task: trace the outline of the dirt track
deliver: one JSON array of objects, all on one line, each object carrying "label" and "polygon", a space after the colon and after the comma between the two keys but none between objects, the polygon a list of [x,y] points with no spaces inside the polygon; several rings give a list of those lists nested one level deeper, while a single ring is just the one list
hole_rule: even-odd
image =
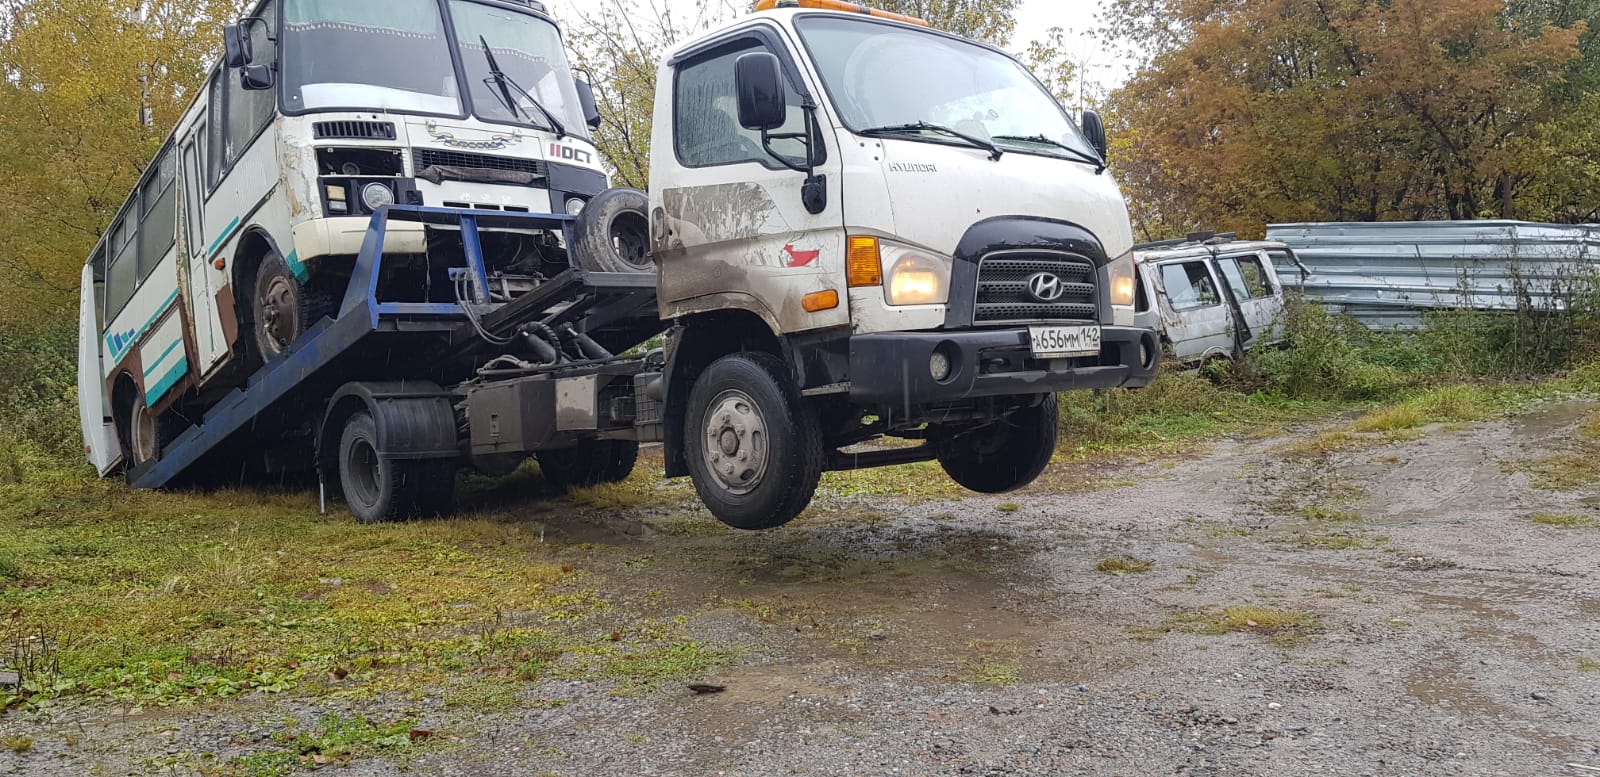
[{"label": "dirt track", "polygon": [[[372,701],[257,701],[120,719],[86,707],[47,721],[0,720],[39,739],[27,755],[0,754],[0,772],[77,775],[102,762],[106,773],[191,773],[174,755],[213,752],[221,763],[293,719],[308,722],[327,709],[406,712],[457,743],[427,751],[406,764],[361,760],[340,774],[680,774],[1374,774],[1590,774],[1567,764],[1600,765],[1600,526],[1536,524],[1536,513],[1591,520],[1600,513],[1600,488],[1535,489],[1520,464],[1577,447],[1576,425],[1599,405],[1568,403],[1470,427],[1428,430],[1420,439],[1318,452],[1308,446],[1315,429],[1275,438],[1222,440],[1197,457],[1052,472],[1054,492],[909,505],[887,500],[840,501],[784,530],[756,535],[727,532],[675,510],[557,519],[548,538],[584,567],[600,570],[617,619],[680,616],[696,640],[730,648],[738,658],[702,679],[727,691],[698,697],[678,685],[621,697],[605,684],[546,681],[526,687],[520,706],[487,712],[444,707],[430,691]],[[1101,560],[1118,554],[1153,562],[1146,573],[1114,575],[1095,570]],[[78,748],[55,744],[69,731],[84,732]]]}]

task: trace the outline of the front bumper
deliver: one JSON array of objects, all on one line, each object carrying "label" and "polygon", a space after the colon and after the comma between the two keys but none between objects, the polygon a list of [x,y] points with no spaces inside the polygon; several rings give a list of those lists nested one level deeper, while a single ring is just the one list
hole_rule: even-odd
[{"label": "front bumper", "polygon": [[[938,332],[856,334],[850,341],[850,397],[854,403],[909,405],[957,401],[972,398],[1123,387],[1136,388],[1147,386],[1155,377],[1160,351],[1154,332],[1145,329],[1107,326],[1102,328],[1102,350],[1099,356],[1059,359],[1035,359],[1031,355],[1027,328]],[[950,358],[953,368],[947,380],[935,381],[930,373],[930,360],[938,349]]]}]

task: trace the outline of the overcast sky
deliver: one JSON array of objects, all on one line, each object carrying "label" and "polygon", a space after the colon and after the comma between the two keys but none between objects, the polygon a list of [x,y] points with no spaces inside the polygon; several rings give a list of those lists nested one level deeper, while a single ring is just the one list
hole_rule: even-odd
[{"label": "overcast sky", "polygon": [[[1095,14],[1099,9],[1102,0],[1022,0],[1017,15],[1017,29],[1009,47],[1014,52],[1024,51],[1030,41],[1042,39],[1051,27],[1061,27],[1069,32],[1069,42],[1076,42],[1073,55],[1090,74],[1091,78],[1109,88],[1126,80],[1130,66],[1126,59],[1099,51],[1085,33],[1095,28]],[[589,6],[606,0],[544,0],[556,17],[563,20],[570,9]],[[639,0],[642,7],[652,2],[688,11],[694,7],[694,0]],[[748,8],[754,4],[748,0],[713,0],[733,7]]]}]

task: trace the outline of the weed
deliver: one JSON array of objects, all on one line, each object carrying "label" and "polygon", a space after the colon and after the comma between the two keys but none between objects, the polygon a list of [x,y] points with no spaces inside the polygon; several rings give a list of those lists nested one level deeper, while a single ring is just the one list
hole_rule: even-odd
[{"label": "weed", "polygon": [[1311,505],[1301,509],[1300,513],[1302,517],[1311,522],[1326,523],[1347,523],[1360,522],[1364,519],[1357,513],[1321,505]]},{"label": "weed", "polygon": [[0,556],[0,580],[18,580],[24,578],[24,571],[21,565],[9,558],[4,556]]},{"label": "weed", "polygon": [[1422,409],[1413,405],[1400,405],[1371,413],[1359,419],[1351,425],[1351,430],[1359,432],[1384,432],[1415,428],[1424,424],[1424,416]]},{"label": "weed", "polygon": [[1272,542],[1289,545],[1303,549],[1337,551],[1373,549],[1387,538],[1372,538],[1352,533],[1337,532],[1321,534],[1297,533],[1281,538],[1273,538]]},{"label": "weed", "polygon": [[1594,455],[1585,453],[1563,453],[1523,462],[1508,463],[1504,468],[1508,473],[1523,473],[1530,476],[1532,486],[1540,489],[1560,491],[1570,491],[1600,482],[1600,462]]},{"label": "weed", "polygon": [[1600,659],[1584,658],[1580,658],[1577,663],[1578,670],[1584,672],[1600,672]]},{"label": "weed", "polygon": [[9,733],[0,736],[0,746],[17,753],[23,753],[31,750],[35,743],[33,737],[23,734]]},{"label": "weed", "polygon": [[1269,635],[1292,631],[1305,631],[1317,627],[1317,619],[1312,614],[1300,611],[1277,609],[1253,605],[1207,608],[1197,613],[1181,617],[1175,621],[1198,633],[1209,634],[1221,634],[1233,632],[1247,632]]},{"label": "weed", "polygon": [[965,667],[963,673],[966,678],[975,683],[997,685],[1011,685],[1017,683],[1020,679],[1020,667],[1010,663],[985,662],[974,664],[970,664]]},{"label": "weed", "polygon": [[624,687],[634,689],[651,688],[667,682],[682,682],[702,677],[713,668],[728,663],[733,657],[733,652],[690,640],[662,645],[657,645],[630,652],[612,652],[603,656],[601,676],[620,682]]},{"label": "weed", "polygon": [[1130,574],[1139,574],[1147,572],[1154,567],[1152,561],[1121,555],[1117,555],[1100,560],[1095,568],[1097,571],[1118,576]]},{"label": "weed", "polygon": [[997,505],[995,510],[1006,513],[1014,513],[1019,511],[1023,508],[1019,503],[1009,502]]},{"label": "weed", "polygon": [[1600,526],[1600,519],[1590,516],[1567,514],[1537,513],[1528,517],[1532,522],[1542,525],[1563,528],[1572,528]]}]

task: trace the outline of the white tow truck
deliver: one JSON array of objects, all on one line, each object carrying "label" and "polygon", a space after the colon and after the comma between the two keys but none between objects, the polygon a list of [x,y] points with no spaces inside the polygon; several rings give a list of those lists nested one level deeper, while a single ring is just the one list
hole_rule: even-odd
[{"label": "white tow truck", "polygon": [[[672,49],[658,70],[649,194],[621,188],[599,193],[575,217],[398,205],[378,208],[338,313],[324,320],[130,475],[136,485],[157,487],[181,480],[214,454],[253,450],[267,428],[296,440],[363,521],[447,511],[457,466],[503,467],[532,455],[561,482],[596,483],[627,477],[641,442],[662,442],[668,477],[689,476],[711,513],[735,528],[764,529],[788,523],[809,504],[822,472],[937,460],[959,484],[979,492],[1005,492],[1036,480],[1057,448],[1057,392],[1147,385],[1160,361],[1156,335],[1134,325],[1135,276],[1130,223],[1122,195],[1106,169],[1103,125],[1089,112],[1080,128],[1023,65],[999,50],[877,11],[840,12],[832,0],[762,0],[757,12]],[[389,300],[383,242],[390,221],[423,221],[458,234],[463,247],[440,261],[454,288],[424,300]],[[571,248],[569,266],[513,288],[490,277],[476,235],[480,228],[552,232]],[[886,436],[919,442],[849,453],[844,450]],[[648,266],[627,249],[648,229]],[[640,353],[637,346],[664,332],[663,348]]]}]

